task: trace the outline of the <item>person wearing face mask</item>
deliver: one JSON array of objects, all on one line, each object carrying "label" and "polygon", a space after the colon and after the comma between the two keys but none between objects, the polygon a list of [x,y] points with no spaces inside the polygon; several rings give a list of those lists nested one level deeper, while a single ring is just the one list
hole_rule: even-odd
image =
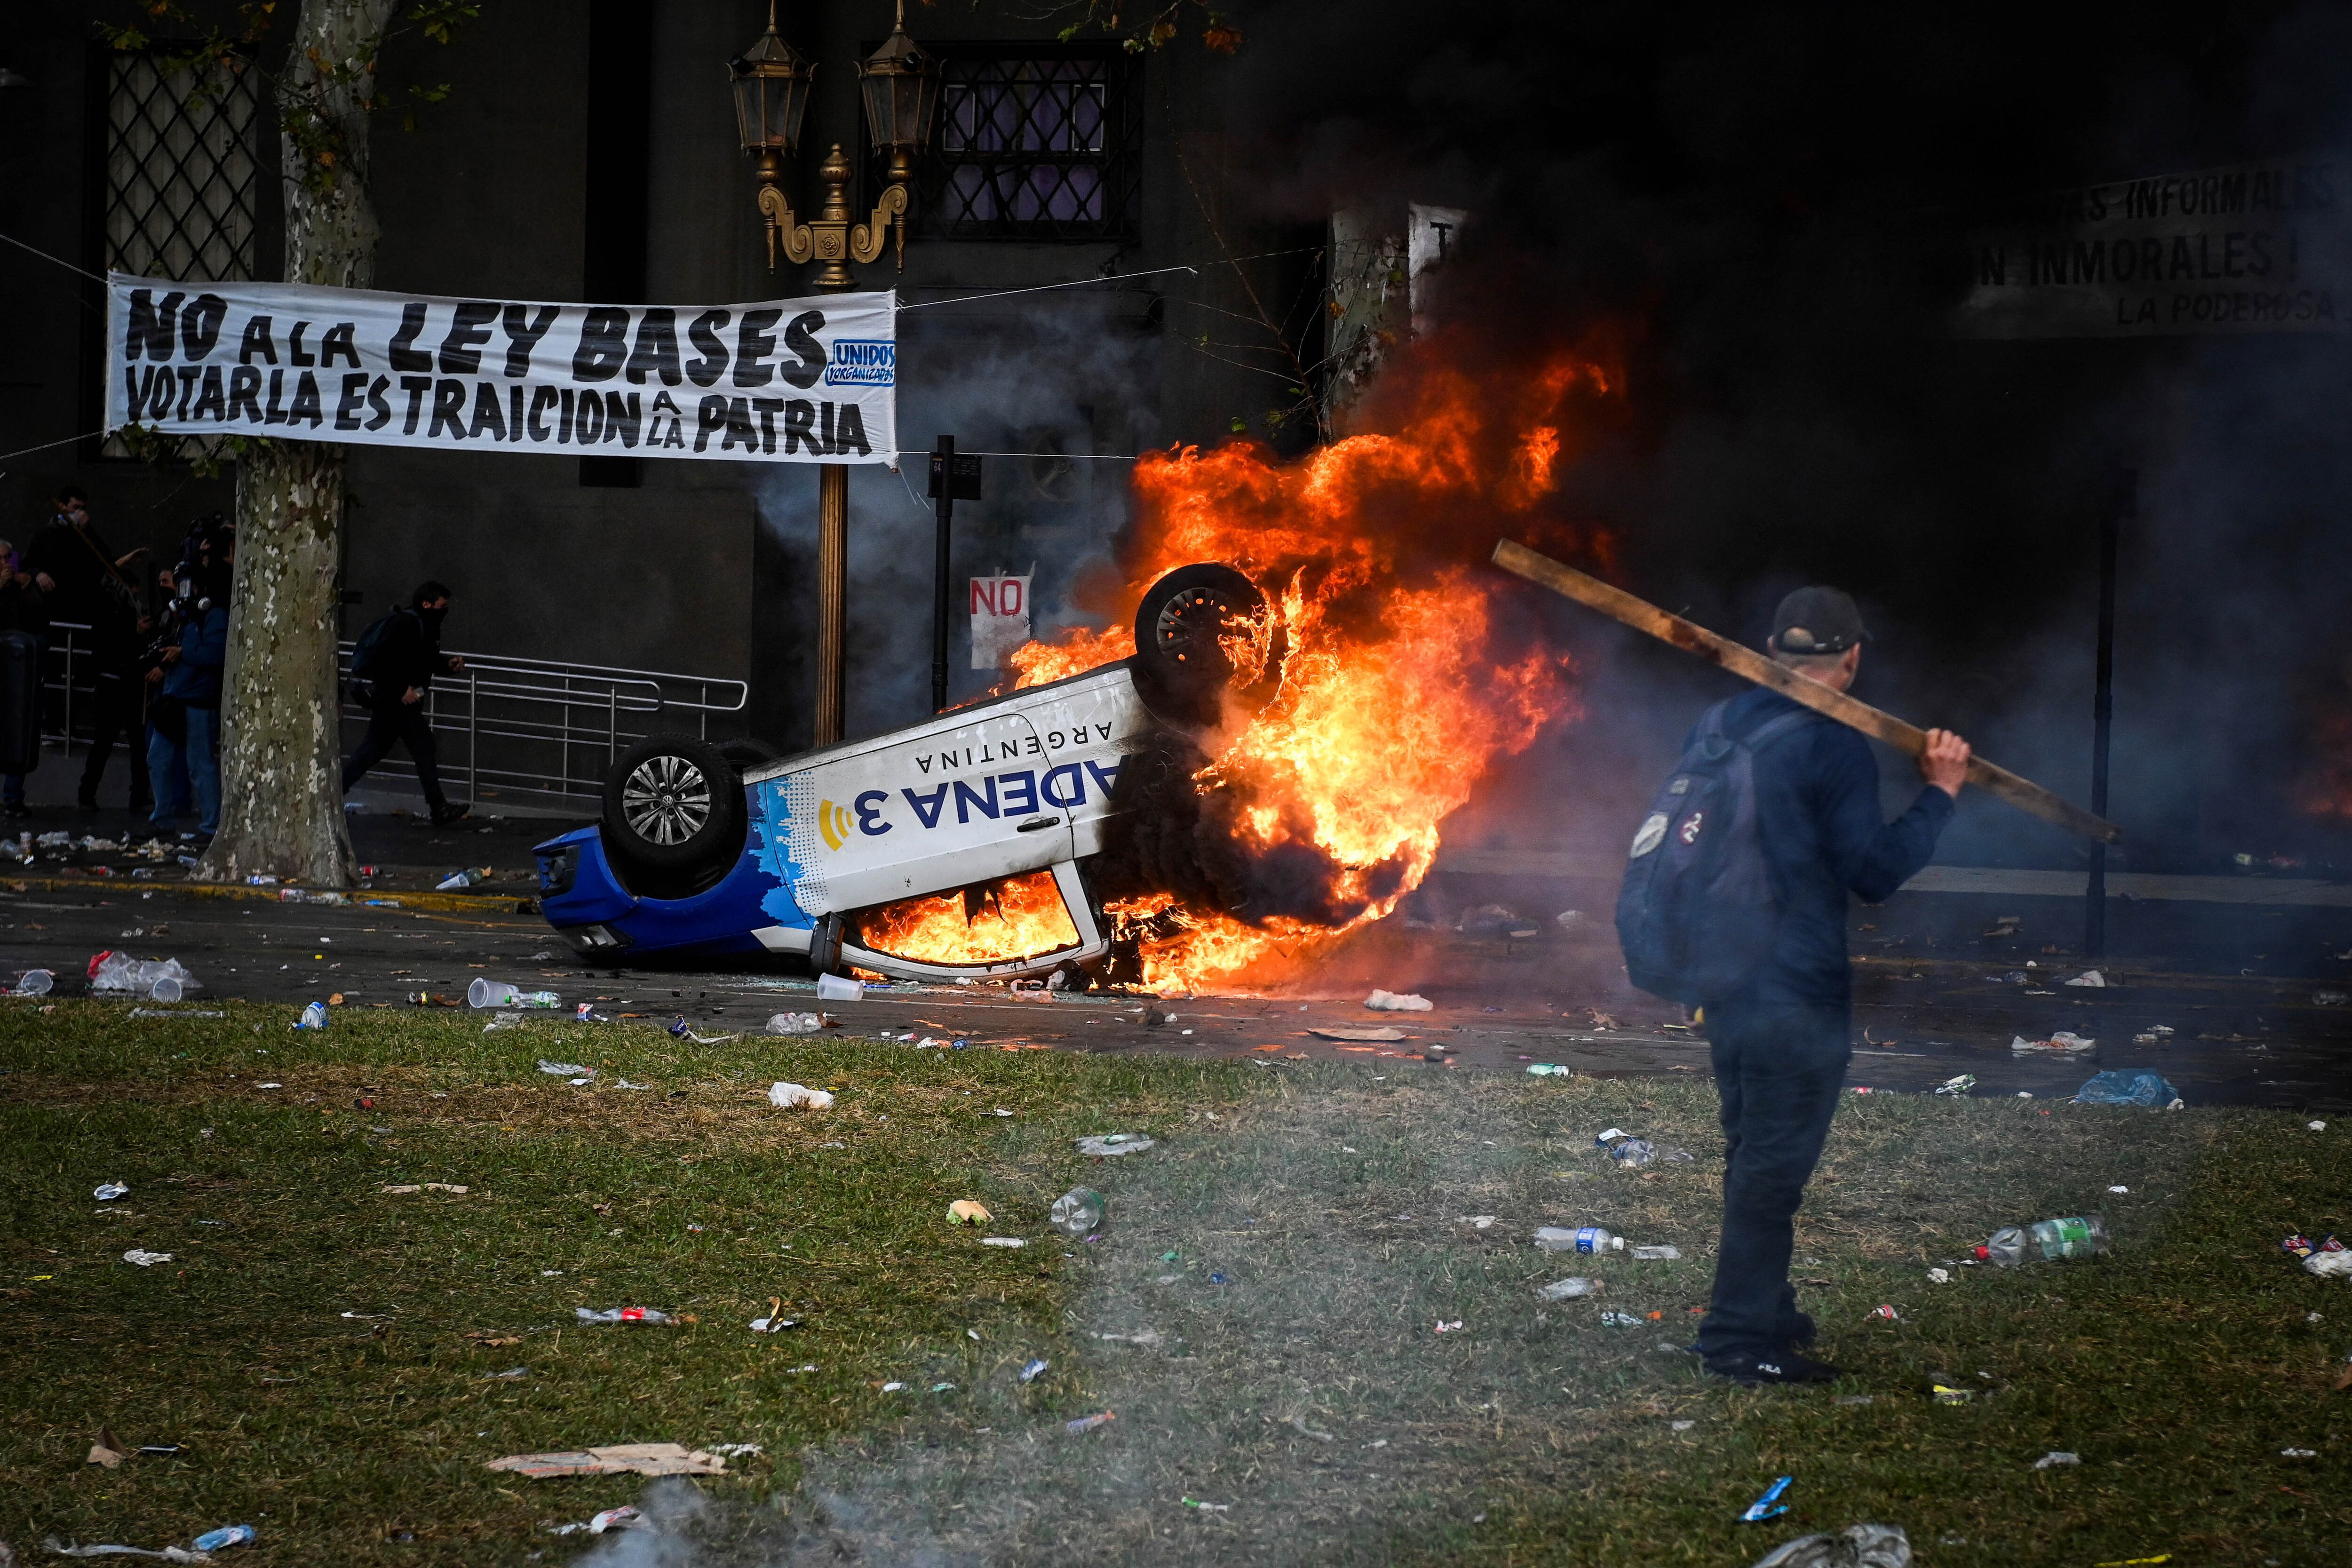
[{"label": "person wearing face mask", "polygon": [[436,675],[461,672],[464,659],[440,651],[440,633],[451,599],[447,586],[429,580],[417,588],[409,606],[396,608],[366,629],[355,645],[351,669],[354,697],[370,710],[370,728],[344,767],[341,784],[345,793],[396,744],[407,745],[436,826],[466,817],[469,807],[449,804],[442,792],[426,699]]}]

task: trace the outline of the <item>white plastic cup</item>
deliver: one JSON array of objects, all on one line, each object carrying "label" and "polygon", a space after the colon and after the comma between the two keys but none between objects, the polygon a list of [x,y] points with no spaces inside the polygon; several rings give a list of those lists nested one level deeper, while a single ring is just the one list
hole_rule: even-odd
[{"label": "white plastic cup", "polygon": [[520,994],[519,988],[510,983],[493,981],[484,977],[476,977],[469,985],[467,994],[469,1005],[476,1009],[511,1008],[518,1005]]},{"label": "white plastic cup", "polygon": [[865,990],[863,983],[856,980],[827,973],[818,976],[816,991],[819,1000],[843,1002],[863,1000]]},{"label": "white plastic cup", "polygon": [[33,969],[23,973],[15,988],[16,994],[21,995],[40,995],[49,994],[53,989],[54,976],[51,971],[45,969]]},{"label": "white plastic cup", "polygon": [[176,976],[166,974],[156,979],[150,987],[149,995],[152,1000],[173,1004],[183,999],[184,988],[183,982]]}]

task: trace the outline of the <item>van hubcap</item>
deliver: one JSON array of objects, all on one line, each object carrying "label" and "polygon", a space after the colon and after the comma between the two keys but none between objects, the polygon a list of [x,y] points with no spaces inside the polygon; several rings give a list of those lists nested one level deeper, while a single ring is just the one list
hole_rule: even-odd
[{"label": "van hubcap", "polygon": [[625,780],[622,795],[623,816],[630,829],[649,843],[667,847],[685,843],[699,833],[711,818],[712,803],[709,784],[702,770],[685,758],[672,754],[658,754],[643,761]]}]

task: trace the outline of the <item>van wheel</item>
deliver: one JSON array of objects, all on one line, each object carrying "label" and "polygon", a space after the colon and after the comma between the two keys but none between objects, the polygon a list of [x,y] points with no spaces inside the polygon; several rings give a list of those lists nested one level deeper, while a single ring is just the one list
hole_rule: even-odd
[{"label": "van wheel", "polygon": [[[1165,721],[1194,726],[1215,724],[1229,692],[1253,712],[1277,690],[1287,638],[1265,594],[1245,574],[1224,563],[1206,563],[1178,568],[1153,583],[1139,604],[1135,625],[1137,687],[1147,706]],[[1237,663],[1231,649],[1236,643],[1250,648]]]},{"label": "van wheel", "polygon": [[648,898],[678,899],[699,893],[717,884],[740,858],[746,837],[746,812],[740,778],[718,748],[688,737],[656,736],[625,752],[604,781],[603,830],[607,854],[631,891]]}]

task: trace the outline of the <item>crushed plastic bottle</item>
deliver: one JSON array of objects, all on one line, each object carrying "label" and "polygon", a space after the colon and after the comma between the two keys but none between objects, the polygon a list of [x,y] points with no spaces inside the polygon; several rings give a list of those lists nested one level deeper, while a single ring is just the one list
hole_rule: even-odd
[{"label": "crushed plastic bottle", "polygon": [[1570,1277],[1538,1288],[1537,1294],[1538,1299],[1549,1301],[1559,1301],[1580,1299],[1598,1294],[1601,1289],[1601,1281],[1584,1277]]},{"label": "crushed plastic bottle", "polygon": [[328,1026],[328,1015],[326,1005],[321,1002],[314,1000],[307,1004],[293,1027],[299,1029],[322,1030]]},{"label": "crushed plastic bottle", "polygon": [[1102,1195],[1092,1188],[1075,1187],[1055,1200],[1049,1212],[1049,1221],[1057,1231],[1072,1238],[1081,1238],[1100,1228],[1106,1208]]},{"label": "crushed plastic bottle", "polygon": [[234,1524],[209,1531],[196,1537],[193,1544],[194,1551],[202,1552],[218,1552],[232,1546],[253,1542],[257,1537],[257,1531],[250,1524]]},{"label": "crushed plastic bottle", "polygon": [[1630,1250],[1633,1259],[1644,1261],[1676,1260],[1682,1257],[1677,1247],[1670,1245],[1637,1246]]},{"label": "crushed plastic bottle", "polygon": [[1647,1139],[1629,1137],[1617,1141],[1609,1150],[1609,1153],[1621,1168],[1640,1168],[1652,1163],[1657,1157],[1656,1146]]},{"label": "crushed plastic bottle", "polygon": [[512,984],[477,976],[468,986],[467,1004],[475,1009],[516,1008],[533,1008],[552,1009],[561,1006],[561,997],[552,991],[523,992]]},{"label": "crushed plastic bottle", "polygon": [[1539,1249],[1555,1252],[1572,1251],[1580,1254],[1595,1254],[1625,1248],[1624,1240],[1596,1226],[1571,1229],[1547,1226],[1537,1228],[1535,1241]]},{"label": "crushed plastic bottle", "polygon": [[2015,1267],[2024,1261],[2031,1247],[2044,1260],[2080,1258],[2107,1254],[2111,1249],[2111,1238],[2101,1216],[2092,1215],[2043,1220],[2025,1227],[2005,1226],[1975,1250],[1977,1258],[2002,1267]]}]

